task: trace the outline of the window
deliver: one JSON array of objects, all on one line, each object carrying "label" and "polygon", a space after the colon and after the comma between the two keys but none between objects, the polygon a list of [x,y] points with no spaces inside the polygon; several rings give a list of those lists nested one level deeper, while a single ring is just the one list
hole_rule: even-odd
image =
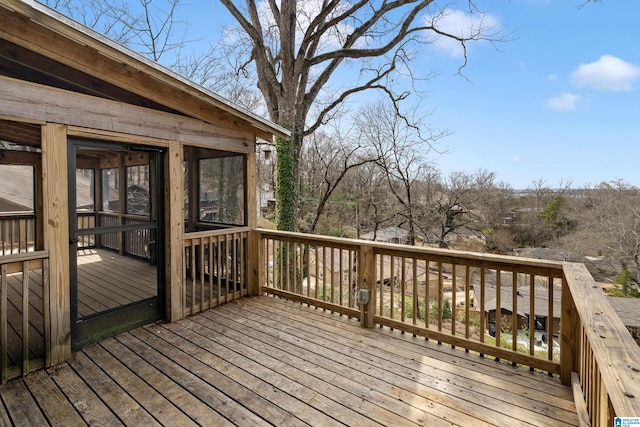
[{"label": "window", "polygon": [[236,225],[243,225],[245,216],[244,159],[242,155],[204,159],[199,161],[199,220],[205,222],[211,222]]},{"label": "window", "polygon": [[102,169],[102,210],[112,212],[119,212],[119,170],[116,168]]}]

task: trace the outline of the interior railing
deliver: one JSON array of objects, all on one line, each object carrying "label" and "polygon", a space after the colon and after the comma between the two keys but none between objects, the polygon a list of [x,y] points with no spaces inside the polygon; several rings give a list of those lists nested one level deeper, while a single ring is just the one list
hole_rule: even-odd
[{"label": "interior railing", "polygon": [[48,251],[39,251],[26,254],[14,254],[0,257],[0,382],[5,384],[8,379],[27,374],[33,370],[49,366],[50,350],[49,280]]},{"label": "interior railing", "polygon": [[640,412],[640,350],[583,265],[524,258],[492,255],[274,231],[258,230],[256,240],[260,242],[258,269],[260,291],[359,318],[364,327],[384,326],[421,336],[486,357],[554,375],[566,385],[572,384],[582,425],[613,425],[615,416],[638,416]]},{"label": "interior railing", "polygon": [[33,252],[35,249],[36,233],[35,226],[35,213],[31,212],[13,212],[9,213],[0,213],[0,256],[22,253]]}]

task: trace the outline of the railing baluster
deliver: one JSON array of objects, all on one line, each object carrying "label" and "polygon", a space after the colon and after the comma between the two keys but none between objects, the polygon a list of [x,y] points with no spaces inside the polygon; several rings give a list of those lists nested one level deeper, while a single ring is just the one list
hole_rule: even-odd
[{"label": "railing baluster", "polygon": [[[465,338],[468,339],[470,338],[470,308],[471,304],[470,297],[470,289],[471,273],[470,268],[467,264],[465,267],[465,309],[464,307],[465,315]],[[467,346],[464,351],[469,352],[469,348]]]},{"label": "railing baluster", "polygon": [[553,360],[554,346],[554,285],[554,281],[553,277],[548,277],[548,314],[547,319],[548,353],[548,360]]},{"label": "railing baluster", "polygon": [[395,256],[391,255],[390,258],[390,273],[389,286],[390,302],[389,304],[390,312],[389,316],[392,320],[394,317],[394,311],[395,307],[394,303],[394,299],[396,283]]},{"label": "railing baluster", "polygon": [[22,339],[22,354],[23,358],[22,367],[22,375],[24,376],[28,374],[30,370],[29,343],[29,296],[30,292],[29,287],[29,261],[25,260],[22,264]]},{"label": "railing baluster", "polygon": [[495,278],[496,286],[496,294],[495,327],[495,342],[497,347],[501,347],[502,318],[502,300],[501,277],[501,270],[496,268],[496,274]]},{"label": "railing baluster", "polygon": [[[485,327],[486,329],[485,321],[486,305],[485,307],[486,295],[486,271],[484,267],[480,267],[480,317],[479,340],[482,344],[485,342]],[[480,355],[482,358],[483,354],[481,351]]]},{"label": "railing baluster", "polygon": [[[512,343],[511,341],[512,350],[517,351],[518,349],[518,332],[519,328],[518,313],[518,304],[517,302],[519,293],[518,292],[517,273],[513,270],[511,279],[512,283],[512,310],[511,323]],[[516,362],[512,362],[512,366],[516,366]]]},{"label": "railing baluster", "polygon": [[[443,280],[443,264],[440,260],[438,263],[438,290],[437,305],[438,309],[437,318],[437,327],[439,332],[442,332],[443,322],[442,314],[443,310],[444,283]],[[442,341],[438,341],[439,345]]]},{"label": "railing baluster", "polygon": [[454,337],[456,334],[456,319],[457,301],[456,296],[457,298],[457,279],[456,262],[451,264],[452,269],[451,298],[451,333]]},{"label": "railing baluster", "polygon": [[418,281],[417,274],[418,268],[417,264],[418,262],[415,256],[412,259],[412,310],[413,311],[412,316],[412,324],[415,325],[417,324],[418,312],[419,308]]},{"label": "railing baluster", "polygon": [[[205,290],[205,243],[206,241],[204,237],[200,241],[200,247],[198,261],[198,266],[200,273],[200,311],[204,310]],[[195,300],[194,303],[195,306]]]},{"label": "railing baluster", "polygon": [[343,306],[344,300],[343,296],[344,292],[343,263],[343,249],[341,248],[340,247],[338,251],[339,257],[339,305]]},{"label": "railing baluster", "polygon": [[51,329],[50,294],[49,264],[49,263],[49,258],[43,260],[42,272],[43,288],[43,318],[45,353],[45,366],[51,366]]},{"label": "railing baluster", "polygon": [[529,333],[529,353],[531,356],[535,355],[535,275],[530,273],[529,288],[530,299],[529,310],[529,327],[528,325]]},{"label": "railing baluster", "polygon": [[379,268],[378,279],[379,277],[378,284],[378,292],[376,292],[378,296],[379,301],[379,310],[378,314],[383,317],[384,313],[384,281],[385,277],[384,260],[385,256],[383,254],[379,254]]},{"label": "railing baluster", "polygon": [[7,382],[8,376],[8,327],[7,304],[8,295],[7,274],[7,265],[3,263],[0,267],[0,345],[1,352],[0,355],[0,381],[3,385]]},{"label": "railing baluster", "polygon": [[400,282],[401,290],[401,298],[400,317],[401,321],[405,322],[405,311],[406,293],[405,288],[406,290],[406,270],[405,272],[406,264],[406,259],[403,255],[401,258],[401,278]]},{"label": "railing baluster", "polygon": [[214,266],[213,267],[214,251],[214,237],[209,235],[208,240],[208,246],[209,250],[207,256],[207,263],[208,283],[209,307],[212,307],[213,305],[217,305],[217,301],[214,299],[213,288]]},{"label": "railing baluster", "polygon": [[430,263],[429,259],[425,259],[425,291],[424,295],[425,309],[425,328],[429,328],[430,324],[431,307],[430,294]]}]

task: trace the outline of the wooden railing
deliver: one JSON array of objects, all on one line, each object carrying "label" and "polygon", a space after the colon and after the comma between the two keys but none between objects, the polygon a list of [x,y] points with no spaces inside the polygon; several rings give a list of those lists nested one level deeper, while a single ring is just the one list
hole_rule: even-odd
[{"label": "wooden railing", "polygon": [[264,230],[257,230],[255,240],[260,242],[258,269],[260,291],[360,318],[363,327],[386,326],[495,359],[557,375],[564,384],[573,384],[578,410],[584,425],[612,425],[614,416],[640,416],[640,350],[583,265],[540,260],[379,243]]},{"label": "wooden railing", "polygon": [[248,293],[247,273],[249,228],[238,228],[187,233],[183,235],[183,279],[182,298],[184,305],[184,314],[193,314],[208,308],[240,298]]},{"label": "wooden railing", "polygon": [[10,213],[0,213],[0,256],[22,253],[33,252],[35,249],[36,234],[35,227],[35,214],[32,212],[14,212]]},{"label": "wooden railing", "polygon": [[574,395],[580,396],[576,403],[589,415],[583,418],[593,426],[613,426],[615,417],[640,417],[640,348],[605,298],[584,264],[565,264],[563,297],[568,301],[563,302],[563,317],[562,338],[566,343],[563,349],[563,365],[571,367]]},{"label": "wooden railing", "polygon": [[8,379],[28,374],[30,371],[50,365],[50,330],[49,299],[50,293],[48,271],[48,251],[40,251],[27,254],[17,254],[0,257],[0,382],[5,383]]}]

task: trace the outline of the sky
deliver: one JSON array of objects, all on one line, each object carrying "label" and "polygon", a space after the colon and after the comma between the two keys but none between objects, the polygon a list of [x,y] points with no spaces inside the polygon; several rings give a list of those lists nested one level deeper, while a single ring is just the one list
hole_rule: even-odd
[{"label": "sky", "polygon": [[[434,128],[451,132],[436,147],[444,154],[430,153],[431,157],[443,174],[459,171],[472,172],[481,169],[496,173],[497,179],[516,189],[532,188],[534,181],[542,180],[551,188],[570,181],[573,188],[596,185],[603,181],[622,179],[634,186],[640,186],[640,25],[636,22],[640,12],[640,2],[636,0],[607,0],[583,5],[584,0],[477,0],[477,4],[489,13],[486,18],[506,39],[495,45],[485,42],[470,44],[468,54],[468,64],[463,70],[463,77],[456,73],[463,60],[460,48],[446,43],[437,43],[428,47],[415,66],[433,71],[437,75],[422,85],[428,96],[422,104],[432,112],[429,120]],[[213,0],[200,0],[183,7],[182,13],[190,35],[210,37],[212,29],[234,23],[225,8]],[[451,15],[451,25],[465,23],[468,17],[463,11],[457,11]]]}]

